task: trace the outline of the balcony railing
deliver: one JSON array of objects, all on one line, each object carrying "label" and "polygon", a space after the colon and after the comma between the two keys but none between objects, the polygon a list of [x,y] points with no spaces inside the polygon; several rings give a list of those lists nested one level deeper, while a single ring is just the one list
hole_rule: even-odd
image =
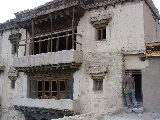
[{"label": "balcony railing", "polygon": [[82,62],[82,51],[77,51],[72,49],[70,50],[64,50],[56,52],[45,53],[33,55],[24,56],[22,57],[18,57],[14,58],[14,63],[13,63],[15,68],[24,68],[44,66],[51,65],[68,64],[81,64]]},{"label": "balcony railing", "polygon": [[20,98],[18,97],[14,99],[14,101],[13,105],[16,106],[31,107],[39,108],[52,109],[63,110],[78,111],[80,110],[80,101],[78,100],[63,99],[59,100],[51,99],[38,99],[24,98]]}]

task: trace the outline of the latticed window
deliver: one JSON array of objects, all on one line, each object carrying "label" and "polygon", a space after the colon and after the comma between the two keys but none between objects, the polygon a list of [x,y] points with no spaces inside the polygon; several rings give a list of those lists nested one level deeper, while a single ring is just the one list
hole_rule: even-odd
[{"label": "latticed window", "polygon": [[73,99],[73,82],[75,81],[71,80],[67,80],[67,79],[65,80],[31,80],[31,98],[36,99],[36,98],[41,99]]}]

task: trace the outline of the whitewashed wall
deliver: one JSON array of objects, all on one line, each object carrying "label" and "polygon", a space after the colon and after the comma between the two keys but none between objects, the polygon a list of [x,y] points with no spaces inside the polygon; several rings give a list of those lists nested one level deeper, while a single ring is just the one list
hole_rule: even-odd
[{"label": "whitewashed wall", "polygon": [[[143,10],[143,2],[138,2],[136,3],[127,3],[122,5],[118,3],[115,7],[111,6],[106,8],[106,10],[102,8],[85,12],[84,16],[80,20],[79,25],[77,29],[78,33],[82,34],[82,38],[78,37],[78,42],[82,42],[83,59],[83,63],[81,67],[81,71],[80,82],[80,91],[81,111],[85,113],[85,112],[89,112],[93,110],[97,111],[101,111],[106,113],[110,111],[114,112],[119,110],[123,107],[122,86],[122,82],[124,65],[123,52],[131,52],[135,53],[145,51],[144,33]],[[96,33],[96,28],[94,28],[90,22],[90,18],[99,14],[105,14],[103,13],[109,14],[109,13],[113,14],[112,20],[111,18],[107,27],[107,31],[106,35],[110,35],[108,36],[106,41],[96,41],[97,38]],[[93,80],[90,75],[86,71],[86,66],[97,64],[98,63],[108,66],[108,69],[104,79],[103,80],[103,91],[94,91],[93,88],[94,85]]]},{"label": "whitewashed wall", "polygon": [[[13,66],[13,58],[18,56],[15,55],[17,54],[12,54],[12,46],[9,40],[8,39],[9,35],[11,35],[11,31],[4,31],[0,39],[2,45],[1,54],[1,59],[4,65],[5,65],[5,69],[3,73],[0,76],[0,89],[2,100],[2,118],[0,119],[5,120],[21,120],[23,119],[23,115],[17,111],[14,110],[13,105],[13,101],[16,95],[17,96],[22,96],[22,81],[23,73],[18,76],[20,77],[16,80],[15,85],[15,89],[12,89],[11,86],[11,81],[8,77],[8,75],[7,75],[11,66]],[[20,29],[20,33],[22,33],[22,39],[26,38],[25,37],[25,33],[23,29]],[[19,55],[22,55],[24,52],[25,51],[21,49],[19,52]],[[12,30],[13,35],[16,31],[17,30]]]}]

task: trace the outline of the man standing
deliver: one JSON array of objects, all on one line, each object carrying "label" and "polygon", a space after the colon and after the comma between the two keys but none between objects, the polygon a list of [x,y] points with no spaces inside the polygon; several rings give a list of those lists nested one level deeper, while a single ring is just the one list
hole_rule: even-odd
[{"label": "man standing", "polygon": [[129,93],[126,93],[126,102],[129,109],[130,107],[130,96],[131,96],[133,104],[134,104],[134,107],[137,107],[137,102],[135,96],[135,84],[134,77],[132,77],[132,72],[130,69],[129,72],[127,76],[126,77],[123,82],[123,88],[125,93],[127,86],[129,89]]}]

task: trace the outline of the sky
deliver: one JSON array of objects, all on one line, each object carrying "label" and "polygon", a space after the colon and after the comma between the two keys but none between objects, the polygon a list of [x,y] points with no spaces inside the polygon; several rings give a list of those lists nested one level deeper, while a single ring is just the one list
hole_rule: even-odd
[{"label": "sky", "polygon": [[[15,18],[14,12],[15,13],[29,9],[32,9],[41,5],[45,4],[45,3],[53,0],[3,0],[1,1],[0,14],[0,23],[6,22],[8,20]],[[153,0],[154,3],[157,8],[158,8],[160,14],[160,0]]]}]

